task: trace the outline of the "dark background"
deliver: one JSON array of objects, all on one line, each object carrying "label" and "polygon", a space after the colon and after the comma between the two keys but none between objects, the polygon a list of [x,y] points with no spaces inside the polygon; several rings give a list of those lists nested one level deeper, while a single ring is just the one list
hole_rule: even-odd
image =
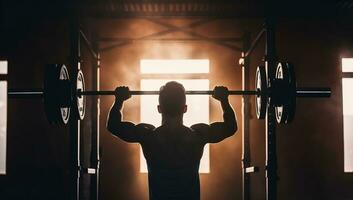
[{"label": "dark background", "polygon": [[[275,11],[279,17],[277,27],[277,53],[280,60],[288,60],[294,64],[297,77],[298,86],[330,86],[334,95],[329,99],[298,100],[296,119],[292,124],[278,126],[278,135],[279,199],[353,199],[353,175],[343,171],[343,148],[341,68],[341,57],[353,56],[352,4],[342,1],[330,4],[320,4],[316,2],[298,2],[290,4],[276,4]],[[8,101],[8,127],[7,172],[6,176],[0,176],[0,199],[70,199],[70,172],[70,133],[67,127],[60,127],[49,125],[45,117],[42,99],[21,99]],[[69,17],[74,5],[64,1],[51,2],[33,1],[18,3],[3,0],[1,8],[0,58],[9,60],[8,88],[42,88],[45,63],[65,63],[69,67]],[[164,22],[178,26],[186,25],[202,18],[218,17],[190,30],[207,37],[240,37],[247,32],[251,32],[253,37],[262,26],[267,2],[255,1],[194,1],[201,5],[209,3],[209,7],[202,8],[197,12],[139,12],[130,8],[129,1],[91,1],[79,4],[82,25],[91,40],[95,37],[140,37],[166,28],[143,18],[145,16],[159,15]],[[100,82],[102,90],[110,90],[119,85],[128,85],[134,89],[139,89],[139,61],[143,58],[210,58],[210,89],[217,85],[224,85],[234,89],[241,89],[241,69],[237,63],[240,56],[240,52],[210,42],[163,43],[155,42],[137,42],[101,52],[102,60]],[[139,145],[125,143],[113,137],[105,128],[107,112],[113,102],[113,97],[101,97],[101,147],[102,151],[101,168],[100,197],[105,200],[115,199],[134,200],[146,199],[148,195],[147,175],[139,173]],[[224,199],[241,199],[241,130],[237,135],[210,147],[211,174],[201,175],[201,195],[203,200]],[[256,119],[253,101],[251,99],[251,117],[250,125],[252,164],[260,167],[260,172],[251,176],[251,199],[265,199],[264,161],[265,163],[264,122]],[[92,105],[88,97],[87,112],[82,124],[83,165],[90,166],[91,147]],[[124,117],[134,122],[139,122],[139,97],[135,97],[125,104]],[[83,69],[88,89],[92,86],[92,58],[83,45]],[[251,56],[251,85],[256,66],[262,63],[264,44],[263,39]],[[210,99],[210,120],[215,121],[222,119],[219,104]],[[238,117],[239,125],[241,120],[241,96],[229,97]],[[91,199],[89,193],[90,177],[83,177],[82,195],[84,199]],[[163,36],[167,38],[186,38],[190,36],[180,32]],[[99,42],[100,49],[108,46],[108,42]],[[193,13],[198,16],[191,17],[182,17]],[[132,3],[145,3],[148,1],[136,1]],[[176,5],[185,1],[174,1]]]}]

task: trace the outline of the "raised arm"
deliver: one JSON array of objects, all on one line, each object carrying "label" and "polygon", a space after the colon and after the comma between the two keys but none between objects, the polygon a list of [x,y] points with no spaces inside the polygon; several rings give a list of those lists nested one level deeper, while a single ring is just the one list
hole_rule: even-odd
[{"label": "raised arm", "polygon": [[107,129],[114,135],[127,142],[142,142],[143,139],[146,134],[154,129],[154,126],[147,124],[142,124],[134,125],[136,124],[130,122],[122,121],[122,110],[124,101],[130,98],[131,96],[128,88],[126,87],[118,87],[116,90],[116,96],[115,101],[108,115],[107,124]]},{"label": "raised arm", "polygon": [[196,124],[191,127],[193,129],[201,135],[201,140],[206,143],[216,143],[221,141],[228,137],[232,136],[237,130],[237,122],[235,114],[232,107],[229,102],[228,97],[228,89],[225,87],[215,87],[214,92],[213,98],[217,99],[220,103],[223,111],[223,122],[216,122],[209,125],[205,124]]}]

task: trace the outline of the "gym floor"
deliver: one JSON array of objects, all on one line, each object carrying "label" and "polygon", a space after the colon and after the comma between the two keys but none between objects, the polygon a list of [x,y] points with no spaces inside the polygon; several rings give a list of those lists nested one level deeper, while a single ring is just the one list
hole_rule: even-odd
[{"label": "gym floor", "polygon": [[[113,136],[106,128],[107,116],[114,99],[114,95],[86,96],[85,118],[79,122],[71,117],[67,124],[49,124],[42,98],[16,98],[6,99],[6,89],[42,89],[46,64],[63,63],[69,70],[70,79],[75,78],[74,73],[77,68],[77,45],[80,49],[81,70],[84,74],[86,90],[113,90],[118,86],[127,86],[132,90],[157,90],[166,80],[180,80],[188,90],[210,90],[219,85],[226,86],[232,90],[242,90],[242,67],[238,61],[263,27],[266,17],[272,16],[275,20],[275,53],[278,61],[289,61],[294,67],[298,87],[329,87],[332,91],[331,98],[298,98],[294,120],[287,124],[278,124],[276,128],[277,166],[278,179],[276,197],[271,199],[299,200],[326,199],[344,200],[353,199],[353,73],[353,3],[344,0],[329,4],[302,2],[274,4],[248,0],[190,0],[165,1],[151,0],[91,0],[84,3],[77,1],[61,1],[49,2],[37,0],[21,3],[6,0],[1,4],[0,33],[0,83],[7,81],[7,86],[1,85],[0,108],[0,199],[9,200],[25,199],[136,200],[148,199],[148,177],[140,145],[127,143]],[[235,135],[219,143],[206,146],[200,170],[201,200],[266,199],[266,121],[257,119],[254,96],[249,96],[249,112],[245,118],[242,113],[242,95],[228,97],[237,117],[239,129]],[[135,123],[146,122],[158,125],[160,118],[157,112],[157,96],[143,96],[135,95],[125,103],[123,111],[124,119]],[[208,123],[222,120],[221,108],[217,101],[207,95],[188,98],[189,112],[185,123],[203,122]],[[262,36],[248,58],[248,89],[255,89],[255,74],[257,66],[264,65],[266,42]],[[249,124],[245,131],[249,133],[250,165],[258,167],[258,171],[249,175],[248,191],[243,190],[242,174],[243,120]],[[82,169],[93,169],[94,173],[81,172],[77,182],[77,162]],[[72,27],[82,30],[78,45]],[[100,158],[99,167],[97,171],[97,152]],[[244,192],[249,194],[243,198]]]}]

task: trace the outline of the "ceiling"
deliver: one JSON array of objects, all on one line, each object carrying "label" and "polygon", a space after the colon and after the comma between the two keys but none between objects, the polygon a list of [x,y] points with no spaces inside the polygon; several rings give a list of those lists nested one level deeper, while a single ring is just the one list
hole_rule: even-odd
[{"label": "ceiling", "polygon": [[352,16],[353,10],[353,1],[349,0],[324,1],[312,0],[295,0],[291,1],[269,0],[75,0],[36,0],[19,2],[10,0],[3,0],[1,8],[3,14],[11,16],[25,16],[30,14],[30,16],[61,16],[69,14],[73,9],[79,7],[78,11],[85,17],[104,18],[144,17],[192,17],[196,16],[209,17],[255,18],[267,16],[270,14],[287,17],[304,17],[308,16],[313,17],[341,17]]},{"label": "ceiling", "polygon": [[341,0],[329,2],[312,1],[306,1],[300,0],[288,2],[284,1],[266,0],[268,1],[252,0],[91,0],[81,5],[81,11],[84,15],[94,17],[110,17],[114,18],[129,17],[148,17],[152,16],[173,17],[191,17],[196,16],[219,17],[233,17],[237,18],[262,17],[269,15],[269,13],[279,16],[290,17],[302,17],[309,16],[313,17],[317,16],[322,17],[336,17],[348,15],[353,12],[353,1]]}]

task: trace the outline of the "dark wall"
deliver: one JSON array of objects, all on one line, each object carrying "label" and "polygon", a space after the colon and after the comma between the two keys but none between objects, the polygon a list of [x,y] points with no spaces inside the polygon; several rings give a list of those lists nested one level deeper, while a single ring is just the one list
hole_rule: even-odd
[{"label": "dark wall", "polygon": [[[69,132],[68,126],[49,125],[44,112],[43,99],[9,99],[8,104],[7,157],[7,174],[0,177],[0,199],[69,199],[73,196],[72,157],[72,137],[76,134]],[[8,60],[8,89],[28,89],[33,88],[38,89],[43,88],[43,84],[45,65],[49,63],[58,63],[65,64],[70,71],[70,42],[68,10],[62,5],[54,4],[48,7],[43,7],[35,3],[28,3],[18,4],[4,1],[1,8],[1,37],[0,58]],[[91,113],[92,101],[88,98],[87,103],[86,117],[81,124],[82,135],[81,140],[81,146],[82,152],[81,159],[84,167],[90,167],[91,157]],[[83,63],[82,68],[85,74],[87,90],[92,88],[92,59],[83,45],[82,52]],[[81,194],[85,199],[89,199],[90,177],[84,174],[81,180]]]},{"label": "dark wall", "polygon": [[298,99],[298,106],[296,120],[288,126],[278,126],[279,170],[280,180],[279,189],[279,195],[288,199],[353,199],[353,193],[351,189],[353,184],[353,177],[351,173],[344,173],[343,146],[343,127],[341,75],[341,58],[347,56],[351,57],[353,52],[352,30],[348,23],[334,20],[319,20],[308,19],[304,20],[282,20],[279,25],[278,37],[278,57],[291,61],[296,67],[298,86],[328,86],[332,88],[332,97],[328,99]]},{"label": "dark wall", "polygon": [[[0,181],[2,192],[4,199],[46,199],[67,198],[67,194],[69,177],[68,171],[70,150],[69,141],[70,136],[67,128],[63,126],[59,127],[49,125],[44,114],[44,107],[42,99],[15,99],[8,102],[7,167],[7,172],[6,176],[1,176]],[[8,59],[9,66],[8,79],[8,87],[14,89],[43,88],[42,84],[45,64],[50,63],[63,63],[67,61],[68,49],[68,34],[65,34],[65,23],[57,22],[54,24],[49,20],[35,23],[28,29],[17,28],[9,30],[16,32],[14,36],[8,35],[7,42],[6,54],[2,56]]]}]

